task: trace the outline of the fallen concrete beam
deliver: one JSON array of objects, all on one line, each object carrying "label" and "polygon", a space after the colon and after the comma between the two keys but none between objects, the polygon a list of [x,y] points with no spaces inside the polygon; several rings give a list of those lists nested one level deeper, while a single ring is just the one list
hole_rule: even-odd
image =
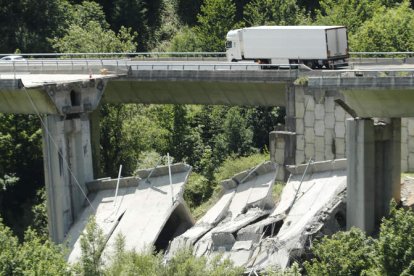
[{"label": "fallen concrete beam", "polygon": [[224,181],[221,184],[224,190],[223,196],[220,199],[194,227],[188,230],[182,235],[173,240],[169,252],[168,256],[174,253],[181,248],[194,245],[194,254],[198,256],[206,256],[211,257],[224,251],[231,249],[237,241],[234,235],[241,228],[262,218],[270,213],[274,206],[272,195],[272,188],[277,172],[277,168],[275,164],[270,162],[266,162],[250,170],[236,175],[232,178]]},{"label": "fallen concrete beam", "polygon": [[99,191],[97,182],[91,183],[87,187],[92,187],[95,192],[90,195],[91,206],[87,206],[79,219],[73,226],[68,235],[68,244],[71,251],[68,257],[69,262],[76,262],[81,257],[80,239],[90,216],[94,215],[97,223],[102,230],[107,239],[107,243],[103,253],[105,257],[112,253],[112,247],[118,234],[124,235],[127,250],[143,251],[153,246],[158,250],[164,250],[172,239],[184,232],[195,223],[185,203],[183,197],[184,186],[187,182],[191,167],[184,164],[176,164],[171,166],[171,178],[172,182],[170,185],[168,167],[164,166],[149,170],[138,171],[138,177],[134,180],[130,178],[122,182],[124,187],[119,188],[118,196],[114,197],[116,188],[113,184],[117,182],[109,179],[101,180],[103,189]]},{"label": "fallen concrete beam", "polygon": [[344,230],[346,226],[345,203],[346,179],[346,159],[341,160],[317,162],[310,165],[307,175],[303,175],[306,165],[291,168],[292,175],[283,191],[280,202],[272,214],[266,219],[239,231],[239,235],[249,236],[249,234],[256,239],[260,235],[260,240],[249,249],[244,249],[252,252],[251,256],[246,265],[247,268],[258,270],[264,269],[269,266],[278,266],[285,269],[293,259],[301,257],[305,252],[311,238],[318,234],[331,234],[340,230]]}]

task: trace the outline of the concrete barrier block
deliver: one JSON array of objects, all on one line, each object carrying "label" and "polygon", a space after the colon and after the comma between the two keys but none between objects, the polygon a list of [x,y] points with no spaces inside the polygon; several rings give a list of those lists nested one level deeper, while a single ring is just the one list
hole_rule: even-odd
[{"label": "concrete barrier block", "polygon": [[325,128],[328,128],[333,129],[335,125],[335,113],[331,112],[326,112],[325,115],[324,119],[325,123]]},{"label": "concrete barrier block", "polygon": [[315,123],[315,127],[314,131],[316,136],[324,136],[325,132],[325,125],[324,120],[316,120]]},{"label": "concrete barrier block", "polygon": [[409,150],[408,143],[406,142],[402,142],[401,145],[401,155],[402,159],[408,159]]},{"label": "concrete barrier block", "polygon": [[409,136],[414,136],[414,120],[413,118],[409,118],[407,121],[408,133]]},{"label": "concrete barrier block", "polygon": [[329,145],[325,145],[325,160],[331,160],[335,159],[335,156],[333,152],[332,151],[332,147],[331,145],[327,146]]},{"label": "concrete barrier block", "polygon": [[315,136],[315,151],[318,151],[324,153],[325,145],[325,139],[326,138],[317,136],[316,138]]},{"label": "concrete barrier block", "polygon": [[314,128],[310,128],[308,127],[306,128],[305,129],[305,145],[309,144],[310,143],[314,143],[315,135]]},{"label": "concrete barrier block", "polygon": [[325,116],[325,108],[324,104],[316,104],[315,107],[315,119],[319,120],[323,120]]},{"label": "concrete barrier block", "polygon": [[407,143],[409,138],[408,132],[408,128],[405,126],[406,127],[402,127],[401,130],[401,142],[403,142]]},{"label": "concrete barrier block", "polygon": [[305,96],[305,111],[310,111],[314,112],[315,108],[315,102],[313,96]]},{"label": "concrete barrier block", "polygon": [[325,160],[325,156],[324,152],[319,151],[315,151],[315,161],[321,161]]},{"label": "concrete barrier block", "polygon": [[342,107],[338,106],[336,106],[335,109],[334,114],[335,112],[335,118],[336,122],[344,122],[345,120],[345,112]]},{"label": "concrete barrier block", "polygon": [[308,160],[310,158],[314,158],[315,156],[315,148],[313,143],[307,143],[305,146],[305,159]]},{"label": "concrete barrier block", "polygon": [[325,146],[327,146],[331,147],[334,140],[334,130],[332,129],[326,129],[325,132],[324,138],[325,142]]},{"label": "concrete barrier block", "polygon": [[304,91],[305,90],[301,89],[296,88],[295,91],[295,101],[299,103],[305,103],[305,98]]},{"label": "concrete barrier block", "polygon": [[296,117],[301,118],[303,118],[305,113],[305,106],[303,102],[297,102],[296,100],[295,105],[295,111]]},{"label": "concrete barrier block", "polygon": [[408,153],[414,153],[414,139],[409,139],[408,142]]},{"label": "concrete barrier block", "polygon": [[304,150],[305,146],[305,139],[304,135],[297,135],[296,138],[297,136],[296,140],[297,138],[296,143],[296,149],[299,150]]},{"label": "concrete barrier block", "polygon": [[345,136],[345,131],[346,131],[345,127],[345,123],[344,121],[340,122],[337,121],[336,125],[335,123],[335,136],[338,138],[344,138]]},{"label": "concrete barrier block", "polygon": [[303,119],[296,119],[296,134],[304,134],[304,123]]},{"label": "concrete barrier block", "polygon": [[312,127],[312,128],[314,127],[315,119],[313,111],[308,111],[308,109],[305,113],[304,122],[304,126],[307,127]]},{"label": "concrete barrier block", "polygon": [[412,153],[408,155],[408,171],[414,171],[414,153],[413,155]]},{"label": "concrete barrier block", "polygon": [[305,151],[303,150],[296,150],[295,157],[295,163],[297,164],[301,164],[305,162]]},{"label": "concrete barrier block", "polygon": [[402,118],[401,120],[401,124],[402,128],[409,126],[408,125],[408,120],[411,118]]},{"label": "concrete barrier block", "polygon": [[[335,146],[336,150],[337,158],[344,158],[346,153],[345,150],[345,139],[343,138],[335,138]],[[340,156],[342,157],[339,157]]]},{"label": "concrete barrier block", "polygon": [[408,165],[408,160],[406,159],[402,159],[401,162],[401,172],[409,172]]},{"label": "concrete barrier block", "polygon": [[275,162],[278,164],[284,164],[285,160],[285,158],[284,149],[276,149]]},{"label": "concrete barrier block", "polygon": [[326,113],[329,112],[333,113],[335,108],[335,104],[334,99],[333,97],[326,97],[325,100],[325,111]]}]

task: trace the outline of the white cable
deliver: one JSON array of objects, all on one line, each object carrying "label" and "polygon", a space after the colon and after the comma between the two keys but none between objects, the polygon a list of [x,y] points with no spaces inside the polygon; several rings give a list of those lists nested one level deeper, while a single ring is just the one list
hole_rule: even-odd
[{"label": "white cable", "polygon": [[[59,156],[61,157],[63,161],[63,165],[66,166],[71,176],[74,180],[76,184],[87,201],[93,210],[96,212],[95,208],[90,201],[85,192],[82,188],[79,182],[70,167],[63,155],[60,151],[58,146],[56,142],[51,135],[49,130],[47,126],[41,116],[29,93],[28,92],[24,86],[23,89],[25,92],[30,102],[41,122],[41,123],[45,130],[46,134],[52,142],[57,151]],[[50,162],[50,160],[47,161]]]}]

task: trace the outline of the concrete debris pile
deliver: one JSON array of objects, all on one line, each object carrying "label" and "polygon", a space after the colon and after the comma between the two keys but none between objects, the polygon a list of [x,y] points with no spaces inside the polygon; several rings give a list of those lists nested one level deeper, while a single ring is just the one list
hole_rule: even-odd
[{"label": "concrete debris pile", "polygon": [[268,218],[240,230],[240,234],[246,236],[250,235],[254,244],[250,250],[251,256],[244,266],[255,270],[262,270],[269,266],[277,266],[285,269],[292,261],[301,259],[306,252],[313,237],[320,235],[331,234],[340,230],[345,230],[346,224],[345,202],[346,184],[346,159],[311,163],[306,171],[307,164],[289,168],[291,175],[282,193],[280,201],[276,208]]},{"label": "concrete debris pile", "polygon": [[244,240],[237,236],[238,230],[269,215],[274,207],[274,201],[272,197],[272,189],[277,172],[277,167],[274,163],[266,162],[248,171],[242,172],[229,179],[221,182],[224,191],[222,196],[216,204],[197,222],[195,226],[188,230],[182,235],[174,239],[169,249],[168,256],[169,257],[182,247],[194,246],[194,254],[198,256],[207,256],[211,257],[224,252],[231,252],[233,249],[244,246]]},{"label": "concrete debris pile", "polygon": [[[306,165],[289,168],[291,175],[282,193],[280,201],[275,209],[271,198],[272,186],[277,173],[277,167],[271,163],[265,163],[256,168],[253,173],[245,172],[223,182],[224,194],[220,199],[195,226],[173,240],[167,258],[180,248],[194,245],[194,255],[212,258],[221,253],[223,258],[230,258],[237,266],[243,266],[247,269],[257,271],[262,270],[269,266],[287,267],[291,261],[302,257],[305,253],[310,241],[315,235],[332,233],[345,228],[346,160],[339,160],[313,163],[309,165],[305,174]],[[245,181],[240,181],[246,177]]]},{"label": "concrete debris pile", "polygon": [[[107,243],[104,252],[104,258],[110,254],[117,235],[122,234],[125,238],[126,250],[142,251],[152,246],[159,250],[167,248],[169,241],[184,232],[195,223],[185,203],[183,197],[184,188],[191,170],[190,166],[183,164],[175,164],[170,167],[162,166],[149,170],[138,171],[138,177],[122,178],[119,184],[119,189],[116,197],[116,179],[103,179],[88,183],[89,196],[92,206],[87,206],[76,223],[72,226],[68,235],[68,244],[71,251],[68,257],[69,263],[79,260],[81,252],[80,247],[80,237],[85,228],[89,217],[94,214],[98,226],[103,230]],[[172,174],[170,179],[169,168]]]}]

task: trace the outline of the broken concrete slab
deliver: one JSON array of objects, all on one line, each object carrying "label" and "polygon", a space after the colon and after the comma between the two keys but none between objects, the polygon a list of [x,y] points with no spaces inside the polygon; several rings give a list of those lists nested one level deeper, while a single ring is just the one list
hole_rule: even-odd
[{"label": "broken concrete slab", "polygon": [[205,255],[209,255],[213,256],[216,252],[224,252],[231,249],[236,242],[234,235],[239,229],[269,214],[274,206],[272,195],[272,189],[274,181],[276,177],[278,167],[273,162],[265,162],[250,170],[238,174],[229,179],[225,180],[221,182],[224,191],[223,195],[220,199],[193,228],[189,229],[182,235],[173,240],[168,255],[169,256],[181,248],[194,245],[194,254],[198,256]]},{"label": "broken concrete slab", "polygon": [[[138,177],[133,186],[130,180],[126,181],[128,187],[120,188],[118,192],[118,196],[114,199],[115,187],[108,183],[104,183],[101,187],[105,190],[98,190],[95,183],[93,188],[98,191],[91,195],[92,206],[86,207],[79,221],[71,228],[69,239],[69,246],[72,250],[67,258],[71,262],[78,260],[80,256],[80,236],[84,229],[90,215],[95,215],[98,226],[102,228],[107,239],[107,243],[104,253],[104,257],[110,255],[117,235],[122,234],[125,238],[126,250],[142,251],[153,246],[158,250],[165,249],[171,240],[192,226],[194,221],[183,199],[184,186],[191,171],[191,167],[184,164],[173,164],[171,168],[171,184],[170,182],[168,166],[163,166],[148,170],[138,171]],[[102,180],[103,182],[109,181],[113,180]]]},{"label": "broken concrete slab", "polygon": [[269,218],[240,230],[239,235],[249,233],[260,234],[261,238],[255,246],[251,259],[246,266],[257,270],[264,269],[268,266],[278,266],[285,269],[292,259],[300,257],[306,250],[306,245],[314,235],[326,228],[325,232],[330,231],[330,233],[345,229],[345,207],[346,175],[346,160],[341,160],[318,162],[311,164],[308,172],[303,179],[304,168],[295,168],[292,172],[303,172],[298,174],[292,174],[282,194],[280,203]]}]

